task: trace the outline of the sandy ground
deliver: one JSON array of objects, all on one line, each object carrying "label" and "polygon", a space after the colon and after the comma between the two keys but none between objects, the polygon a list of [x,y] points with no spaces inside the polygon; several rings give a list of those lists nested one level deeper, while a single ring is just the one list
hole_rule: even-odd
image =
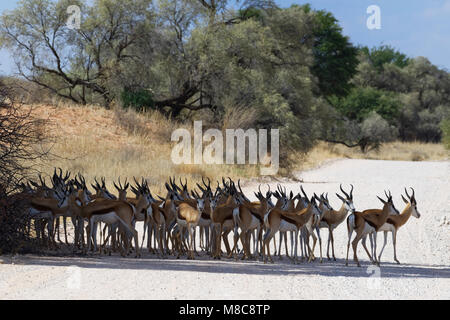
[{"label": "sandy ground", "polygon": [[[40,257],[32,255],[9,257],[0,257],[0,299],[386,299],[450,299],[450,162],[413,162],[354,160],[338,160],[320,168],[299,174],[307,193],[316,192],[328,192],[332,207],[337,208],[341,205],[335,194],[339,189],[339,183],[343,183],[347,191],[350,183],[354,184],[354,202],[357,210],[381,207],[376,195],[381,195],[384,189],[391,189],[396,206],[401,210],[404,206],[399,195],[407,185],[415,188],[421,219],[412,217],[398,233],[397,252],[401,265],[394,264],[391,235],[382,258],[381,269],[369,263],[361,247],[358,252],[362,265],[361,269],[354,265],[344,266],[347,236],[345,224],[340,225],[335,232],[335,245],[337,260],[294,265],[286,258],[271,265],[256,261],[244,262],[225,259],[213,261],[204,256],[194,261],[182,259],[159,259],[147,253],[140,259],[101,256],[87,257]],[[299,191],[299,182],[284,184],[288,190]],[[250,182],[243,190],[252,195],[256,185]],[[321,236],[325,243],[328,235],[324,230]],[[382,234],[378,234],[378,247],[382,244]]]}]

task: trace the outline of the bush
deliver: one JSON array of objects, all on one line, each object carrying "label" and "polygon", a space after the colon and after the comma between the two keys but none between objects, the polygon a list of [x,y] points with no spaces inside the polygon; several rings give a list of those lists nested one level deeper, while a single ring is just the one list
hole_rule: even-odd
[{"label": "bush", "polygon": [[447,149],[450,149],[450,118],[446,118],[441,122],[442,138],[442,142]]},{"label": "bush", "polygon": [[48,155],[48,149],[44,144],[47,140],[43,122],[33,116],[32,108],[14,103],[14,95],[12,89],[0,82],[0,254],[13,252],[23,251],[24,246],[28,245],[29,235],[27,231],[27,220],[26,196],[22,193],[17,191],[32,169],[34,161]]},{"label": "bush", "polygon": [[36,252],[39,251],[41,243],[35,239],[31,239],[29,231],[29,221],[27,203],[26,197],[19,193],[9,196],[8,196],[0,190],[0,193],[3,193],[0,197],[0,254],[8,254]]},{"label": "bush", "polygon": [[121,101],[124,108],[128,108],[130,107],[138,111],[144,111],[148,109],[154,109],[154,103],[153,96],[149,90],[143,89],[136,89],[134,90],[125,88],[121,95]]},{"label": "bush", "polygon": [[398,133],[395,127],[389,125],[389,123],[384,119],[376,112],[371,112],[367,118],[362,122],[361,127],[362,135],[370,138],[374,141],[386,142],[396,140]]},{"label": "bush", "polygon": [[375,111],[385,119],[392,123],[396,118],[401,104],[396,94],[391,92],[376,89],[369,87],[365,88],[361,87],[353,88],[347,97],[341,98],[332,97],[331,104],[345,116],[352,120],[356,120],[360,122],[367,118],[372,111]]}]

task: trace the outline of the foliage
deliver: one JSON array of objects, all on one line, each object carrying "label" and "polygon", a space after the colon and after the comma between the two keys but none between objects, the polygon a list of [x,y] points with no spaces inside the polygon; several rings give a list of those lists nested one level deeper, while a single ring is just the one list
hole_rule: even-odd
[{"label": "foliage", "polygon": [[380,115],[375,111],[371,111],[361,124],[361,132],[363,137],[370,139],[372,143],[376,143],[387,142],[392,141],[396,139],[398,134],[398,130],[394,126],[390,126],[388,122]]},{"label": "foliage", "polygon": [[350,80],[356,74],[358,62],[358,49],[352,45],[348,37],[342,34],[342,29],[339,25],[337,20],[331,13],[324,10],[320,10],[315,13],[316,26],[313,32],[314,40],[313,52],[314,54],[314,64],[312,68],[313,74],[318,78],[319,82],[320,94],[327,96],[332,95],[341,96],[345,96],[351,88]]},{"label": "foliage", "polygon": [[[356,48],[343,33],[338,20],[326,10],[314,10],[308,5],[279,8],[270,0],[249,0],[233,3],[226,0],[216,1],[164,0],[156,2],[149,0],[110,0],[78,1],[22,0],[15,10],[5,12],[0,18],[0,44],[15,54],[19,74],[25,79],[60,97],[82,104],[93,103],[108,107],[114,100],[121,101],[124,107],[155,109],[167,117],[182,120],[205,117],[213,124],[225,124],[231,109],[246,110],[253,115],[252,127],[281,128],[282,145],[304,152],[309,150],[316,139],[335,140],[339,143],[366,148],[370,140],[363,133],[363,128],[378,135],[368,123],[384,123],[379,116],[390,126],[398,125],[398,137],[403,140],[439,141],[442,135],[439,125],[450,107],[450,77],[448,72],[433,65],[424,57],[411,58],[389,46]],[[80,29],[71,30],[66,27],[68,4],[80,6],[82,14]]]},{"label": "foliage", "polygon": [[445,118],[447,119],[442,120],[441,125],[441,129],[443,133],[443,137],[442,141],[446,148],[449,149],[450,149],[450,118]]},{"label": "foliage", "polygon": [[375,112],[391,123],[393,123],[398,113],[400,106],[400,102],[396,95],[390,92],[379,90],[369,87],[357,87],[352,89],[348,96],[341,98],[333,97],[331,100],[333,105],[345,116],[352,120],[356,120],[359,122],[363,121],[371,112]]},{"label": "foliage", "polygon": [[9,87],[0,82],[0,254],[7,252],[14,252],[20,249],[29,239],[27,231],[27,219],[26,215],[28,211],[25,208],[26,200],[20,192],[21,183],[27,176],[30,172],[33,166],[33,162],[45,156],[48,152],[47,148],[42,148],[42,144],[46,139],[45,132],[42,128],[43,123],[34,117],[31,108],[23,107],[15,103]]},{"label": "foliage", "polygon": [[154,103],[153,96],[149,90],[142,89],[132,90],[128,88],[125,88],[122,93],[121,98],[122,104],[125,109],[131,107],[138,111],[145,111],[149,109],[154,109]]},{"label": "foliage", "polygon": [[396,50],[392,47],[388,45],[382,45],[378,47],[369,48],[366,46],[360,48],[361,52],[366,56],[374,68],[381,70],[383,69],[384,65],[389,64],[393,64],[400,68],[406,67],[411,60],[404,54]]}]

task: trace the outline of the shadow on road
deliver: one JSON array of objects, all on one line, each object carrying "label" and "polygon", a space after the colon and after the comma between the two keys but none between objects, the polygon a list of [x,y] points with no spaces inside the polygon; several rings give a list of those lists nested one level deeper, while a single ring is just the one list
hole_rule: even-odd
[{"label": "shadow on road", "polygon": [[[330,261],[324,260],[323,264],[316,261],[311,263],[301,262],[295,265],[286,256],[282,261],[275,257],[273,264],[265,264],[260,261],[236,261],[232,259],[212,260],[207,256],[200,256],[198,260],[176,259],[172,257],[161,259],[149,254],[144,254],[142,258],[138,259],[113,256],[47,256],[25,255],[12,258],[4,259],[3,264],[14,263],[18,265],[67,266],[77,266],[81,268],[110,269],[126,269],[148,271],[154,270],[169,271],[212,273],[223,274],[274,275],[280,276],[311,275],[317,275],[329,277],[367,277],[373,273],[373,267],[368,261],[361,261],[363,266],[359,268],[350,260],[349,266],[345,266],[345,260]],[[381,277],[392,278],[450,278],[450,266],[441,265],[399,264],[386,262],[381,264],[380,273]]]}]

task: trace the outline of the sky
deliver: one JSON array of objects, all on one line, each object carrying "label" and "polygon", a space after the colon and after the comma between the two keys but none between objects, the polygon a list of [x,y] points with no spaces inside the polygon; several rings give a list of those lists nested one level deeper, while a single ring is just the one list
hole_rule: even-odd
[{"label": "sky", "polygon": [[[295,4],[311,3],[312,8],[320,10],[324,9],[333,13],[343,29],[343,33],[349,37],[352,43],[371,47],[383,44],[392,46],[401,52],[406,54],[410,57],[425,56],[434,64],[450,71],[450,0],[312,0],[308,1],[296,0],[274,0],[278,6],[285,8]],[[13,59],[9,52],[3,49],[0,52],[0,74],[14,74],[14,64]],[[372,5],[376,5],[380,8],[381,18],[381,28],[369,30],[366,23],[371,14],[367,13],[367,8]],[[0,11],[15,9],[18,0],[0,1]]]}]

